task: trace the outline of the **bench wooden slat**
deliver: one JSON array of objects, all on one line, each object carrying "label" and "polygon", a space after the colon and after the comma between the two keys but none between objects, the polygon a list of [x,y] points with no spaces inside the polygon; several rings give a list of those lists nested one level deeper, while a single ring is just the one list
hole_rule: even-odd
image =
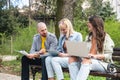
[{"label": "bench wooden slat", "polygon": [[120,48],[113,48],[114,51],[120,51]]},{"label": "bench wooden slat", "polygon": [[120,61],[120,56],[114,56],[112,57],[113,61]]},{"label": "bench wooden slat", "polygon": [[112,55],[115,56],[120,56],[120,51],[114,51]]},{"label": "bench wooden slat", "polygon": [[105,73],[92,71],[91,70],[90,75],[95,76],[99,76],[106,77],[119,78],[120,78],[120,73],[115,73],[111,74],[109,73]]}]

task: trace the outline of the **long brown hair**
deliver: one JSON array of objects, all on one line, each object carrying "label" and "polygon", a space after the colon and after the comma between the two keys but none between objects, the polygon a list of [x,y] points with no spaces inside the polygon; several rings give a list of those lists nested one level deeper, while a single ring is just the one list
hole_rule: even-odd
[{"label": "long brown hair", "polygon": [[[96,35],[95,36],[97,44],[97,48],[99,52],[103,52],[103,47],[104,43],[103,45],[105,38],[104,24],[103,19],[98,16],[94,15],[94,16],[89,17],[89,21],[92,25],[94,29]],[[91,33],[90,31],[89,36],[93,35],[92,31]]]}]

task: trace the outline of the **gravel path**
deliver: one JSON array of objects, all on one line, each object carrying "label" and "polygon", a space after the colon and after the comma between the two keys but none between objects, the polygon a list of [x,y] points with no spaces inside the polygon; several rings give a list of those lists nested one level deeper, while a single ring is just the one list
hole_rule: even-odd
[{"label": "gravel path", "polygon": [[[21,80],[21,77],[19,76],[9,74],[1,73],[0,74],[0,80]],[[30,80],[32,80],[31,78]]]}]

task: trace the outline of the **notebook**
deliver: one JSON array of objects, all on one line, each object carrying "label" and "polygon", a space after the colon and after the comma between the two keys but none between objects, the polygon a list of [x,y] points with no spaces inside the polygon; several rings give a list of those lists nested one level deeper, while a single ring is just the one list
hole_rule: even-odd
[{"label": "notebook", "polygon": [[19,50],[21,51],[15,50],[14,51],[22,54],[26,56],[26,55],[29,53],[24,50]]},{"label": "notebook", "polygon": [[66,45],[68,54],[72,55],[73,56],[86,57],[88,57],[89,50],[87,46],[87,43],[85,42],[80,42],[70,41],[66,41]]},{"label": "notebook", "polygon": [[48,50],[48,55],[51,56],[58,56],[59,52],[55,50]]},{"label": "notebook", "polygon": [[[48,50],[47,53],[46,53],[42,55],[40,55],[40,57],[49,56],[58,56],[58,53],[60,52],[53,50]],[[19,50],[15,50],[15,51],[24,55],[27,56],[27,54],[30,54],[24,50],[20,50],[19,52]]]}]

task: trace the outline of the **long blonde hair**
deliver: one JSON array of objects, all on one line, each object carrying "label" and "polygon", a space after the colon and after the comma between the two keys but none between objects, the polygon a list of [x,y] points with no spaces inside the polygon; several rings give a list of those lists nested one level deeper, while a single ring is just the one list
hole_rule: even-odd
[{"label": "long blonde hair", "polygon": [[73,25],[72,24],[70,20],[66,18],[64,18],[60,20],[59,25],[59,28],[61,28],[61,25],[60,24],[65,25],[66,25],[67,31],[66,35],[66,39],[68,39],[71,34],[74,33]]}]

